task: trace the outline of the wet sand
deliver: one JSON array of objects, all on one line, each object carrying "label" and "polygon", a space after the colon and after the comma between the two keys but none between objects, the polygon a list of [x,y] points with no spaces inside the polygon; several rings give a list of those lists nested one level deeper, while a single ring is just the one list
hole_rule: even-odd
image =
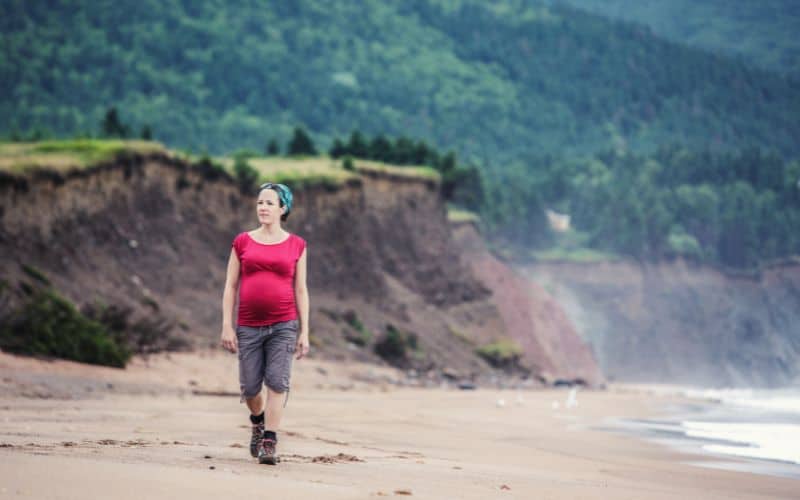
[{"label": "wet sand", "polygon": [[399,375],[391,369],[355,364],[344,365],[310,359],[296,362],[292,389],[279,438],[280,463],[276,466],[259,465],[249,456],[247,412],[236,394],[236,357],[216,351],[138,359],[125,371],[62,362],[46,362],[0,353],[0,498],[171,498],[212,499],[275,495],[279,498],[368,498],[382,496],[411,496],[419,498],[632,498],[796,498],[800,480],[693,466],[712,458],[677,451],[628,435],[595,429],[609,425],[612,418],[651,418],[680,401],[677,396],[621,387],[603,391],[577,391],[578,406],[565,408],[568,389],[468,391],[398,387],[390,382]]}]

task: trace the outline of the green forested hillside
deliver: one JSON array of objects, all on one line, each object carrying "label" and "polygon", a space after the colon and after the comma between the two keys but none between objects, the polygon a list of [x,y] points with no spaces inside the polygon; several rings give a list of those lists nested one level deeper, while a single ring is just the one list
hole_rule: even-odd
[{"label": "green forested hillside", "polygon": [[13,0],[2,3],[0,70],[0,134],[44,129],[61,136],[95,132],[104,111],[113,104],[134,130],[150,124],[155,137],[173,147],[224,152],[242,148],[263,149],[269,137],[285,141],[295,125],[304,125],[322,146],[356,128],[370,134],[404,135],[428,140],[442,149],[455,149],[465,160],[499,164],[532,153],[570,154],[597,151],[613,144],[634,151],[648,151],[672,142],[719,151],[755,145],[795,157],[800,149],[800,89],[788,79],[722,57],[663,41],[649,31],[559,6],[546,7],[534,2],[442,2],[431,0],[365,0],[276,2],[176,0],[34,2]]},{"label": "green forested hillside", "polygon": [[[586,247],[649,261],[676,257],[734,268],[754,268],[764,262],[800,253],[800,161],[784,162],[781,158],[753,149],[733,154],[714,154],[665,146],[652,154],[638,155],[615,151],[580,158],[546,157],[527,160],[526,166],[512,166],[499,173],[486,199],[492,200],[484,210],[484,218],[498,234],[511,240],[542,247],[556,242],[556,247]],[[571,215],[573,231],[558,236],[548,231],[543,214],[546,207]],[[512,206],[507,206],[507,193],[511,193]],[[521,195],[528,203],[512,199]]]},{"label": "green forested hillside", "polygon": [[740,55],[754,65],[800,77],[800,38],[797,34],[800,30],[800,3],[794,0],[565,0],[556,0],[609,17],[640,23],[651,27],[655,33],[675,41],[724,53]]},{"label": "green forested hillside", "polygon": [[[493,241],[516,242],[524,248],[576,246],[648,259],[681,257],[742,268],[800,252],[800,79],[761,69],[748,62],[661,39],[649,28],[606,18],[545,0],[391,0],[298,0],[279,2],[188,0],[141,1],[73,0],[57,3],[5,0],[0,21],[0,132],[11,137],[97,135],[101,127],[118,135],[151,135],[169,147],[214,154],[245,150],[274,152],[301,126],[308,130],[319,151],[346,137],[331,152],[397,162],[426,162],[439,169],[448,201],[479,211]],[[547,207],[572,215],[574,231],[564,236],[550,232],[544,215]],[[703,0],[686,6],[686,22],[705,23],[722,0]],[[784,41],[790,31],[778,20],[770,24]],[[723,32],[728,18],[716,16],[711,32]],[[645,1],[637,12],[666,12]],[[366,140],[360,154],[354,136]],[[600,5],[582,0],[582,6]]]}]

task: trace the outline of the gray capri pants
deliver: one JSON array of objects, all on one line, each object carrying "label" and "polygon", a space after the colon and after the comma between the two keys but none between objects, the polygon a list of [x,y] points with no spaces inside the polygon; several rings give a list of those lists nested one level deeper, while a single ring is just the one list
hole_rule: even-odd
[{"label": "gray capri pants", "polygon": [[263,382],[272,390],[280,393],[289,391],[292,360],[295,351],[299,325],[299,319],[294,319],[259,327],[237,326],[236,331],[238,346],[239,372],[241,395],[240,402],[258,395],[262,389]]}]

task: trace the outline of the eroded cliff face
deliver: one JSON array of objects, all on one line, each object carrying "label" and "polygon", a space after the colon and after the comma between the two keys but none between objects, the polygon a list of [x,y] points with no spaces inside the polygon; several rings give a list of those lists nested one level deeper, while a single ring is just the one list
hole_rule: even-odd
[{"label": "eroded cliff face", "polygon": [[524,351],[524,359],[527,365],[536,367],[536,372],[544,379],[550,381],[559,380],[582,381],[594,386],[603,385],[604,377],[591,350],[579,335],[564,310],[535,280],[527,279],[516,270],[498,259],[488,251],[479,233],[471,223],[453,224],[454,237],[460,248],[464,259],[475,274],[492,291],[492,302],[500,312],[504,326],[501,334],[515,340]]},{"label": "eroded cliff face", "polygon": [[771,266],[756,276],[730,275],[710,268],[680,262],[644,266],[628,262],[576,263],[545,263],[518,267],[527,278],[542,283],[565,308],[581,335],[591,346],[605,374],[615,380],[691,384],[710,386],[780,386],[800,384],[800,263],[787,263]]},{"label": "eroded cliff face", "polygon": [[[201,172],[169,156],[157,155],[129,159],[62,176],[43,175],[0,187],[0,250],[5,258],[1,277],[13,287],[31,278],[22,271],[23,264],[43,272],[58,291],[79,305],[95,302],[130,306],[139,314],[160,314],[177,322],[195,343],[217,345],[221,324],[221,300],[226,263],[235,234],[257,227],[254,196],[243,196],[231,180],[212,172]],[[418,178],[398,178],[368,174],[337,188],[317,187],[295,191],[296,206],[284,227],[308,240],[312,350],[327,357],[380,362],[372,347],[393,328],[417,336],[417,348],[410,351],[404,365],[419,371],[439,369],[459,378],[478,378],[492,371],[473,351],[482,331],[502,328],[502,321],[486,287],[462,264],[447,227],[446,214],[435,183]],[[364,326],[361,332],[343,318],[355,318]]]}]

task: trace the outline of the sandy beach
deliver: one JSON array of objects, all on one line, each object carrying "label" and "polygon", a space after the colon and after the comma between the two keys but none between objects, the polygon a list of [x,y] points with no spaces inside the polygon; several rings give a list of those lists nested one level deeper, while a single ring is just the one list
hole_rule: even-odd
[{"label": "sandy beach", "polygon": [[796,498],[800,482],[792,479],[695,466],[710,457],[682,453],[631,435],[600,430],[615,418],[653,418],[681,400],[679,396],[617,385],[605,391],[578,390],[576,407],[565,407],[568,389],[507,390],[479,389],[474,391],[403,387],[392,382],[400,375],[392,369],[360,364],[343,365],[309,358],[295,363],[292,388],[279,438],[280,463],[276,466],[259,465],[248,454],[249,429],[246,410],[236,394],[236,357],[217,351],[136,358],[125,371],[60,361],[49,362],[0,353],[0,498],[72,499],[101,498],[249,498],[273,495],[277,498],[369,498],[383,496],[412,496],[418,498],[633,498]]}]

